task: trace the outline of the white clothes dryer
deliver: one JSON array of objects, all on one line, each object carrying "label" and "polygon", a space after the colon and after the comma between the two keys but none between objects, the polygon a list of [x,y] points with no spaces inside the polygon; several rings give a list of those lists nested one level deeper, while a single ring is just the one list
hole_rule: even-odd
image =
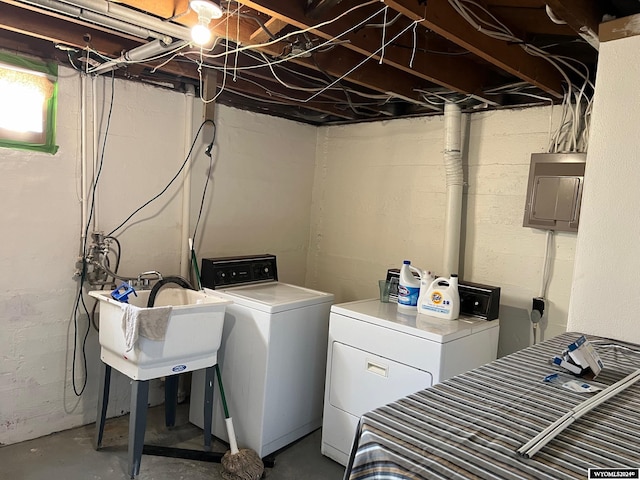
[{"label": "white clothes dryer", "polygon": [[399,313],[396,303],[383,303],[376,299],[339,304],[331,306],[321,451],[325,455],[343,465],[347,464],[359,419],[364,413],[494,360],[497,353],[499,320],[488,321],[465,317],[452,321],[415,313]]}]

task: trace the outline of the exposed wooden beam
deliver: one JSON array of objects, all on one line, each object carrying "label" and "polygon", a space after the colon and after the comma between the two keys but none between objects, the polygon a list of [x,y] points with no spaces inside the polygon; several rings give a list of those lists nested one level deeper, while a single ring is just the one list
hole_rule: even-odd
[{"label": "exposed wooden beam", "polygon": [[602,19],[605,12],[601,2],[594,0],[547,0],[547,4],[554,14],[559,18],[565,21],[575,31],[597,49],[599,44],[598,31]]},{"label": "exposed wooden beam", "polygon": [[[318,71],[318,66],[333,77],[342,78],[353,83],[381,93],[389,94],[413,103],[427,106],[420,95],[416,90],[428,88],[432,86],[420,78],[403,71],[399,71],[388,65],[380,64],[373,60],[363,62],[364,58],[359,54],[338,44],[332,51],[315,54],[315,59],[303,57],[290,58],[288,62],[304,66]],[[223,37],[228,36],[231,41],[236,41],[243,45],[251,45],[250,36],[255,30],[254,24],[241,23],[238,31],[236,20],[228,22],[219,21],[211,27],[214,34]],[[274,58],[280,58],[286,46],[285,41],[257,48],[261,51]]]},{"label": "exposed wooden beam", "polygon": [[448,0],[430,0],[424,5],[420,5],[416,0],[384,0],[384,3],[413,20],[417,20],[427,28],[452,41],[505,71],[533,85],[558,98],[563,97],[562,76],[550,63],[539,57],[535,57],[528,54],[519,46],[489,37],[474,29],[465,21],[461,17],[450,4]]},{"label": "exposed wooden beam", "polygon": [[225,88],[232,91],[238,91],[245,94],[265,100],[303,108],[335,116],[342,119],[351,120],[355,119],[356,115],[347,110],[339,110],[335,105],[316,102],[304,102],[304,98],[299,95],[299,100],[296,100],[295,94],[278,85],[272,84],[268,86],[260,86],[245,79],[237,76],[236,79],[227,78]]},{"label": "exposed wooden beam", "polygon": [[[256,81],[264,85],[264,89],[282,96],[289,96],[301,100],[295,105],[303,105],[303,101],[312,95],[312,92],[296,91],[291,90],[278,83],[267,67],[259,68],[252,68],[263,64],[248,55],[240,54],[234,61],[234,67],[238,68],[241,75],[247,82]],[[322,83],[302,79],[294,74],[274,66],[277,71],[278,76],[285,84],[306,87],[313,87],[318,86]],[[346,97],[337,86],[332,89],[327,90],[318,97],[319,101],[311,104],[319,106],[320,100],[331,102],[335,105],[348,103]],[[359,110],[367,113],[389,114],[385,107],[360,106]],[[224,59],[220,58],[208,61],[219,69],[224,67]],[[331,108],[318,108],[324,112],[334,115],[341,111],[336,112]],[[194,51],[191,53],[185,52],[185,57],[198,58],[198,53]],[[350,94],[356,103],[362,98],[356,92]],[[308,73],[321,78],[322,75],[309,69]],[[225,86],[233,88],[234,82],[228,79]],[[224,51],[223,47],[218,47],[211,53],[219,53]],[[300,67],[303,74],[307,69]],[[277,98],[269,96],[272,100]],[[346,87],[351,87],[347,82]],[[212,95],[205,98],[212,98]]]},{"label": "exposed wooden beam", "polygon": [[[271,17],[265,24],[265,28],[267,28],[271,34],[276,35],[283,29],[288,25],[288,24],[280,19]],[[271,40],[268,34],[263,28],[260,28],[250,35],[250,41],[255,44],[256,43],[263,43]]]},{"label": "exposed wooden beam", "polygon": [[56,43],[60,43],[81,49],[88,45],[103,54],[109,56],[119,56],[121,52],[138,46],[144,41],[121,34],[108,33],[103,29],[80,21],[70,22],[68,18],[49,12],[45,14],[31,7],[18,6],[13,3],[0,2],[0,28],[38,38]]},{"label": "exposed wooden beam", "polygon": [[544,7],[533,8],[511,7],[503,7],[497,6],[490,9],[497,17],[506,21],[508,25],[528,34],[533,35],[539,34],[544,35],[554,35],[575,36],[574,30],[567,25],[560,25],[551,21],[545,11]]},{"label": "exposed wooden beam", "polygon": [[[395,68],[456,92],[480,94],[487,75],[486,69],[477,63],[461,58],[447,57],[417,51],[412,66],[411,63],[412,52],[405,49],[388,48],[384,51],[383,62]],[[352,14],[325,26],[313,29],[312,33],[326,40],[330,40],[340,36],[340,40],[348,40],[344,47],[367,57],[381,48],[382,30],[368,29],[360,29],[345,35],[341,35],[371,14],[372,7],[374,12],[381,7],[376,5],[369,8],[363,8],[361,12]],[[281,19],[301,29],[308,28],[317,23],[306,16],[302,3],[288,0],[243,0],[244,4],[256,10]],[[380,52],[371,57],[377,60],[382,56]],[[415,0],[406,2],[418,4]],[[411,37],[411,30],[406,35]],[[391,37],[389,32],[387,38]]]},{"label": "exposed wooden beam", "polygon": [[602,23],[599,30],[600,40],[604,42],[640,35],[640,14],[629,16]]},{"label": "exposed wooden beam", "polygon": [[306,15],[310,18],[317,19],[328,11],[332,8],[339,4],[343,0],[305,0],[307,3],[305,10]]}]

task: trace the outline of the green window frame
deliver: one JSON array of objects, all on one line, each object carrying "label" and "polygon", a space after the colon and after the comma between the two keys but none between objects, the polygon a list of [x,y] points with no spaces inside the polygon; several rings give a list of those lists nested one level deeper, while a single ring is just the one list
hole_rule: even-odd
[{"label": "green window frame", "polygon": [[[5,79],[12,82],[15,78],[25,82],[31,82],[35,85],[39,85],[46,96],[42,106],[42,132],[21,132],[0,126],[0,147],[27,150],[55,154],[59,147],[55,144],[56,136],[56,124],[58,81],[58,65],[52,62],[45,62],[28,59],[6,53],[0,51],[0,80]],[[0,101],[0,108],[7,112],[7,106],[3,106]]]}]

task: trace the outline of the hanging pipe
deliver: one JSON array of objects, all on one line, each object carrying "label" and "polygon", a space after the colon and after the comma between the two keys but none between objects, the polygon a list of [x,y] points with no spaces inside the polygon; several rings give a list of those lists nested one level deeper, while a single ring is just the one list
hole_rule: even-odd
[{"label": "hanging pipe", "polygon": [[130,34],[142,38],[156,38],[167,42],[169,37],[186,40],[190,40],[190,28],[171,23],[118,4],[104,0],[21,0],[20,3],[32,5],[73,17]]},{"label": "hanging pipe", "polygon": [[[191,265],[191,250],[189,246],[190,213],[191,201],[191,157],[189,156],[183,172],[182,222],[180,254],[180,272],[182,277],[188,278]],[[187,83],[185,95],[185,127],[184,131],[185,137],[185,141],[184,145],[185,151],[185,155],[189,155],[189,150],[193,133],[193,104],[195,96],[195,89],[193,85]]]},{"label": "hanging pipe", "polygon": [[86,75],[81,72],[80,77],[81,96],[80,94],[80,109],[81,117],[80,121],[81,137],[81,206],[82,210],[81,217],[81,245],[85,245],[85,235],[88,219],[88,196],[87,147],[86,103],[87,90],[86,81]]},{"label": "hanging pipe", "polygon": [[444,247],[443,258],[443,275],[448,275],[452,273],[459,273],[460,239],[461,234],[462,206],[464,179],[462,165],[461,142],[461,111],[459,105],[452,103],[446,103],[444,111],[444,127],[445,137],[444,160],[446,179],[446,201]]},{"label": "hanging pipe", "polygon": [[[98,151],[99,135],[99,128],[97,112],[97,90],[96,86],[97,78],[94,76],[91,77],[92,105],[92,119],[93,135],[92,148],[93,170],[93,182],[95,182],[99,165]],[[93,200],[93,231],[98,232],[98,195],[96,194]]]}]

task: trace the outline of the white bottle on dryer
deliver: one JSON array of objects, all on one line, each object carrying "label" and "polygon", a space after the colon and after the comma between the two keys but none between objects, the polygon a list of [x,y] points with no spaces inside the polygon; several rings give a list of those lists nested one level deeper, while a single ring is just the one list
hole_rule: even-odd
[{"label": "white bottle on dryer", "polygon": [[420,297],[418,307],[418,312],[424,314],[448,320],[454,320],[458,319],[460,310],[460,301],[458,287],[458,274],[452,274],[449,278],[440,277],[432,281],[428,288],[422,291]]},{"label": "white bottle on dryer", "polygon": [[399,278],[397,308],[402,311],[409,312],[415,312],[417,308],[418,300],[420,293],[420,277],[416,278],[411,271],[415,271],[420,276],[422,272],[411,265],[409,260],[404,260],[400,272]]}]

